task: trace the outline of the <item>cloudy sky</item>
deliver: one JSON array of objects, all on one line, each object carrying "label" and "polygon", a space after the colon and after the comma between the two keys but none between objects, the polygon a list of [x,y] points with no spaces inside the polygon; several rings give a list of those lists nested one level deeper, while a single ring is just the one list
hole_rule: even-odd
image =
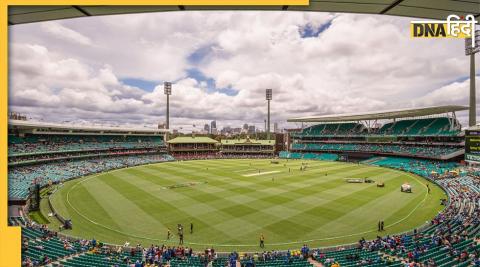
[{"label": "cloudy sky", "polygon": [[[95,17],[10,26],[9,75],[10,80],[9,99],[10,111],[20,112],[36,119],[57,122],[91,122],[109,124],[153,125],[165,120],[165,97],[163,93],[163,81],[173,81],[173,92],[171,98],[171,123],[174,128],[192,129],[194,124],[198,127],[211,120],[217,120],[219,126],[239,126],[245,122],[262,126],[266,115],[265,88],[273,88],[272,121],[284,127],[296,127],[285,122],[289,117],[344,113],[449,104],[468,104],[469,72],[469,58],[464,55],[464,41],[459,39],[411,39],[409,33],[409,18],[383,16],[297,12],[171,12],[163,13]],[[480,61],[477,55],[477,83],[480,87]],[[464,125],[467,120],[467,113],[459,113],[459,118]]]}]

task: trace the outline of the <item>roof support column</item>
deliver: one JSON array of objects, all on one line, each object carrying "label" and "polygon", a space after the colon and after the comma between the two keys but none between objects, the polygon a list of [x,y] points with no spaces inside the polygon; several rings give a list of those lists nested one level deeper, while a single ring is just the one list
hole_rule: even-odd
[{"label": "roof support column", "polygon": [[471,127],[476,125],[476,99],[475,78],[475,53],[470,54],[470,91],[469,112],[469,126]]}]

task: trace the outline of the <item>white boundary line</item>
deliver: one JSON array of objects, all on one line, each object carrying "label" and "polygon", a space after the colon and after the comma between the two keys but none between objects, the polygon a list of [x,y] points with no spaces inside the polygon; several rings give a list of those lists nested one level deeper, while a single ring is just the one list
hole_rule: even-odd
[{"label": "white boundary line", "polygon": [[[156,164],[161,164],[159,163],[152,163],[154,164],[149,164],[130,167],[109,171],[104,173],[96,174],[81,181],[72,186],[67,193],[67,203],[75,212],[86,220],[98,226],[103,228],[120,234],[125,236],[148,240],[166,242],[171,241],[175,241],[175,239],[166,240],[146,237],[129,234],[109,227],[92,220],[78,211],[69,201],[69,195],[72,189],[73,189],[79,184],[105,174],[127,169],[139,167]],[[268,243],[268,245],[277,246],[298,244],[315,242],[320,241],[333,240],[348,237],[356,236],[365,234],[370,233],[377,232],[375,229],[367,231],[339,236],[314,239],[299,241],[286,242],[274,243]],[[259,244],[220,244],[189,242],[183,242],[187,245],[211,246],[220,247],[254,247]],[[393,223],[386,226],[386,228],[391,227],[400,223],[404,221],[410,217],[427,199],[428,195],[428,191],[426,191],[425,195],[422,201],[419,202],[412,211],[403,218]],[[407,172],[385,167],[378,166],[372,165],[368,165],[371,167],[382,168],[399,173],[404,174],[420,183],[423,187],[427,188],[427,186],[415,176]],[[422,179],[429,181],[423,178]]]},{"label": "white boundary line", "polygon": [[[164,240],[151,238],[129,234],[109,227],[97,222],[90,219],[86,216],[77,210],[71,203],[69,199],[69,195],[72,190],[73,189],[78,185],[86,181],[88,181],[101,175],[131,168],[138,167],[140,166],[135,166],[133,167],[124,168],[106,172],[104,173],[96,174],[92,176],[80,181],[72,186],[67,192],[67,197],[66,201],[68,204],[75,212],[86,220],[96,225],[108,230],[118,233],[122,235],[136,238],[149,240],[154,241],[166,241],[168,240]],[[143,166],[147,166],[145,165],[140,165]]]}]

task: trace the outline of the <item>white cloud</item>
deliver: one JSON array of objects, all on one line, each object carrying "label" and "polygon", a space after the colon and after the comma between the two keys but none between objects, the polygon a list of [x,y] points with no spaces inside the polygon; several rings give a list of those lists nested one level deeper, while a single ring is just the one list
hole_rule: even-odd
[{"label": "white cloud", "polygon": [[[451,104],[468,105],[469,99],[470,80],[468,79],[461,82],[454,82],[441,87],[417,99],[413,100],[413,105],[422,105],[426,106],[446,104]],[[476,76],[476,84],[480,84],[480,76]],[[477,99],[480,98],[477,94]]]},{"label": "white cloud", "polygon": [[50,22],[46,22],[41,24],[41,28],[47,33],[59,39],[65,40],[71,42],[83,45],[91,45],[91,40],[87,37],[78,32],[71,29],[62,25],[58,22],[54,21]]},{"label": "white cloud", "polygon": [[[262,126],[266,113],[265,88],[273,88],[272,121],[285,125],[286,118],[333,113],[357,112],[417,106],[445,104],[466,104],[466,82],[455,82],[468,76],[468,57],[463,56],[463,40],[413,39],[409,37],[409,19],[386,16],[290,12],[174,12],[169,13],[108,16],[11,26],[10,65],[10,108],[50,120],[94,120],[121,123],[156,123],[164,120],[165,102],[162,83],[166,80],[175,81],[171,98],[171,122],[174,127],[185,127],[215,119],[222,125],[245,122]],[[125,77],[159,82],[151,93],[122,83]],[[231,88],[237,94],[229,95],[207,88],[207,82],[196,75],[188,75],[193,69],[213,80],[217,88]],[[318,37],[302,38],[301,31],[307,26],[317,29],[330,23]]]}]

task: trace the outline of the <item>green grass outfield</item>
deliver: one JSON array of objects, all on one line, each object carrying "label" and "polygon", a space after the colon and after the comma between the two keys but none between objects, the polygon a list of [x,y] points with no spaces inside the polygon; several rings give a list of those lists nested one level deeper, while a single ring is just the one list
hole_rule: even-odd
[{"label": "green grass outfield", "polygon": [[[268,160],[200,160],[162,163],[118,170],[67,182],[50,198],[58,213],[73,220],[73,229],[62,233],[78,237],[93,238],[107,243],[124,244],[127,240],[132,245],[139,243],[143,245],[158,244],[177,245],[176,227],[179,222],[185,226],[185,245],[202,250],[208,245],[220,251],[257,251],[260,232],[266,236],[266,250],[277,249],[299,248],[304,242],[315,247],[330,246],[355,242],[361,238],[376,238],[378,220],[384,220],[386,227],[384,234],[398,233],[418,227],[436,215],[442,208],[439,199],[446,196],[438,186],[430,185],[432,193],[427,195],[426,180],[408,173],[384,168],[346,163],[321,161],[280,160],[280,164],[273,164]],[[344,178],[366,178],[385,182],[386,188],[377,188],[375,184],[350,184],[345,182]],[[409,182],[413,187],[413,194],[401,193],[399,189],[404,182]],[[166,241],[167,227],[172,230],[172,240]],[[300,171],[301,163],[308,163],[307,171]],[[194,223],[194,234],[189,234],[189,223]]]}]

